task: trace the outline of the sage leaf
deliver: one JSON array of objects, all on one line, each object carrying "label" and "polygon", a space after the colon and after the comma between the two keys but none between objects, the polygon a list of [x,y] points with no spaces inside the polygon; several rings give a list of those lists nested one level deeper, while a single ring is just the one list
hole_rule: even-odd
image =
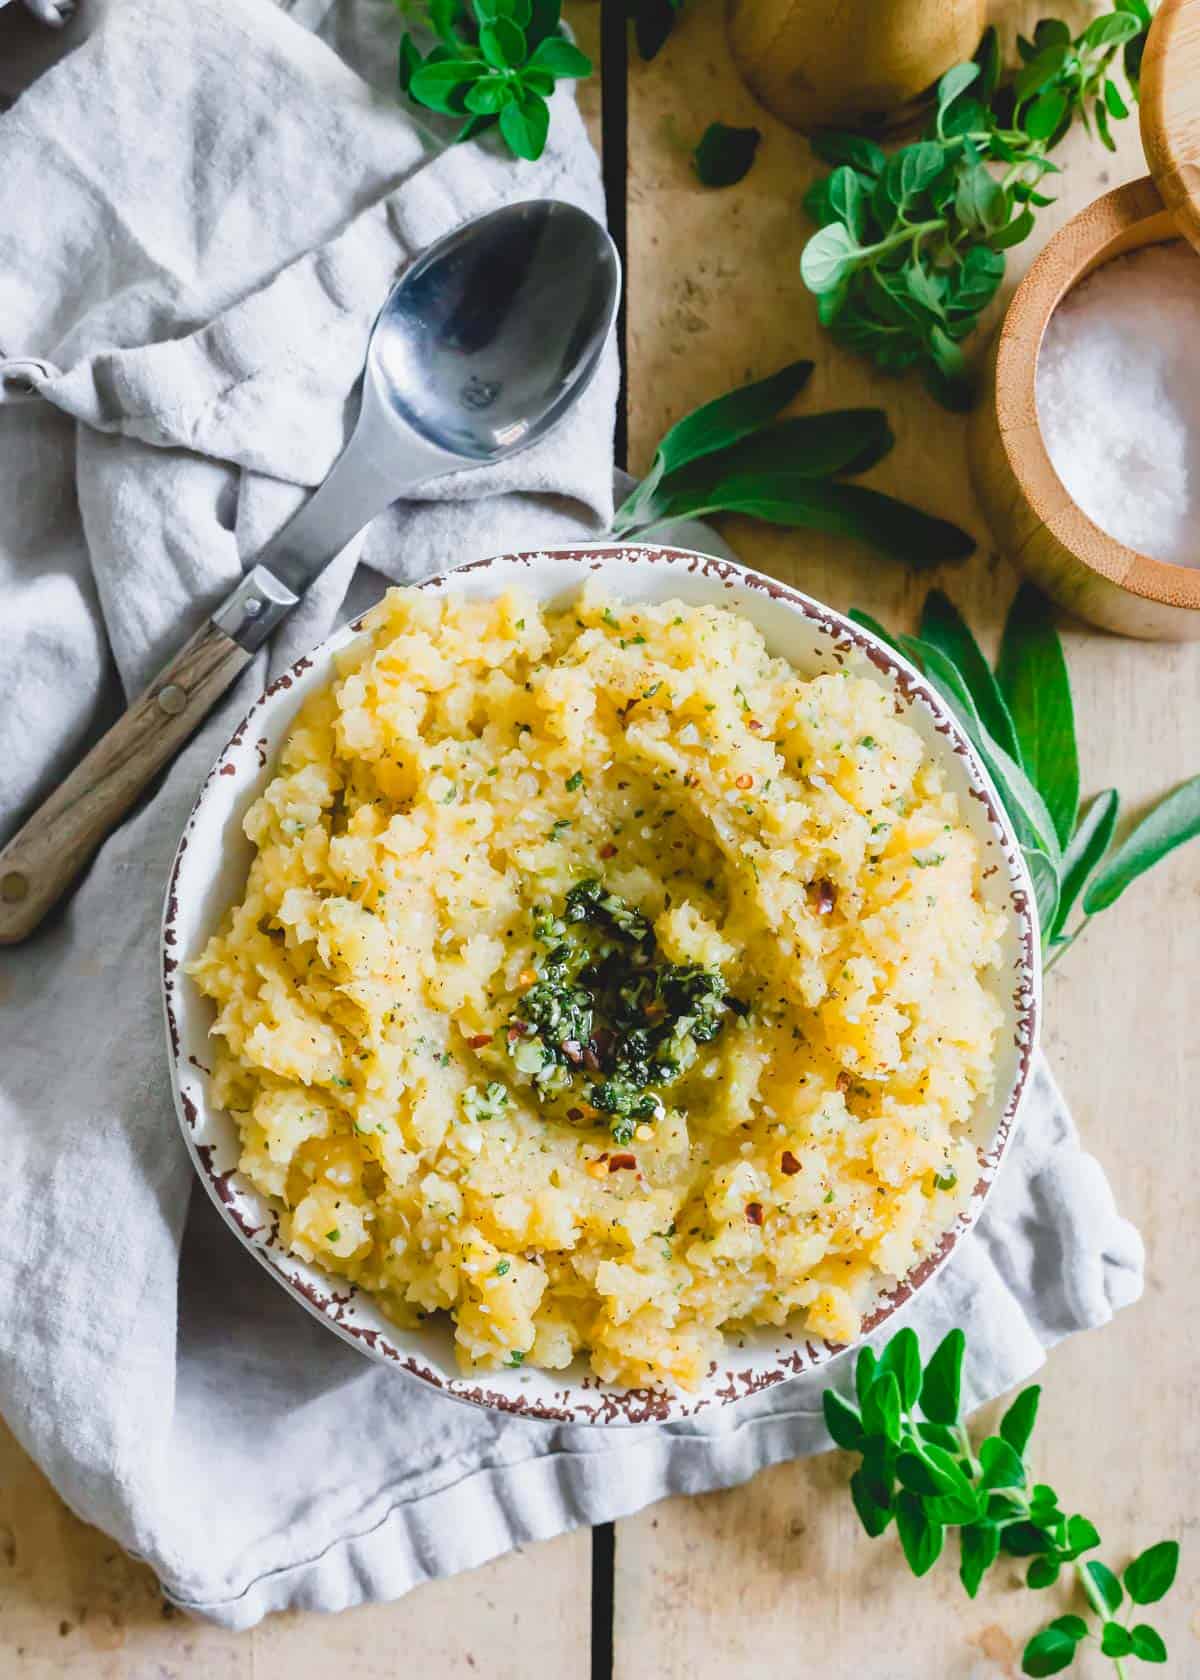
[{"label": "sage leaf", "polygon": [[727,187],[741,181],[750,170],[762,137],[759,129],[732,127],[720,122],[712,122],[705,131],[693,153],[694,168],[702,184],[714,188]]},{"label": "sage leaf", "polygon": [[1130,1563],[1123,1572],[1124,1583],[1131,1599],[1135,1604],[1144,1605],[1156,1602],[1162,1598],[1174,1582],[1178,1566],[1179,1546],[1176,1541],[1163,1541],[1145,1550]]},{"label": "sage leaf", "polygon": [[876,619],[871,615],[860,609],[855,608],[850,610],[847,616],[855,623],[861,627],[866,629],[879,640],[898,653],[902,652],[897,642],[886,628]]},{"label": "sage leaf", "polygon": [[956,667],[937,648],[917,638],[903,637],[900,644],[926,673],[957,716],[992,777],[1028,859],[1035,854],[1042,854],[1053,873],[1062,859],[1054,826],[1043,800],[1023,770],[984,729],[972,697]]},{"label": "sage leaf", "polygon": [[927,595],[922,612],[919,632],[922,640],[938,647],[956,666],[974,700],[981,722],[999,745],[1016,761],[1021,762],[1021,753],[1013,720],[994,674],[960,612],[942,591],[934,589]]},{"label": "sage leaf", "polygon": [[1114,789],[1106,789],[1094,798],[1076,829],[1064,853],[1060,900],[1052,937],[1056,940],[1062,935],[1071,912],[1095,869],[1109,848],[1119,812],[1119,797]]},{"label": "sage leaf", "polygon": [[1075,1660],[1076,1641],[1060,1629],[1051,1626],[1043,1630],[1027,1643],[1022,1658],[1022,1673],[1028,1676],[1037,1677],[1053,1676],[1071,1665]]},{"label": "sage leaf", "polygon": [[1039,1385],[1034,1385],[1021,1391],[1004,1413],[999,1426],[1000,1437],[1020,1456],[1024,1455],[1036,1421],[1041,1389]]},{"label": "sage leaf", "polygon": [[895,440],[883,410],[866,408],[832,411],[782,420],[670,473],[663,482],[663,495],[718,489],[722,480],[738,474],[785,472],[804,478],[822,479],[838,473],[858,474],[878,463],[892,448]]},{"label": "sage leaf", "polygon": [[974,541],[958,527],[877,491],[839,481],[810,481],[797,472],[743,473],[722,482],[709,494],[686,494],[670,499],[666,516],[672,519],[721,512],[743,513],[778,525],[808,528],[859,540],[918,569],[961,560],[974,550]]},{"label": "sage leaf", "polygon": [[965,1351],[965,1334],[960,1328],[954,1327],[938,1346],[925,1368],[922,1379],[919,1401],[920,1411],[932,1422],[950,1426],[958,1421],[960,1406],[962,1365]]},{"label": "sage leaf", "polygon": [[974,1598],[984,1575],[997,1559],[1000,1547],[1000,1533],[995,1525],[988,1523],[973,1523],[962,1528],[960,1532],[960,1580],[969,1597]]},{"label": "sage leaf", "polygon": [[919,1577],[928,1572],[939,1556],[943,1545],[944,1531],[940,1525],[930,1521],[920,1498],[905,1489],[898,1494],[894,1503],[897,1526],[903,1551],[912,1573]]},{"label": "sage leaf", "polygon": [[1176,847],[1200,834],[1200,775],[1186,782],[1159,802],[1102,865],[1084,895],[1083,908],[1089,916],[1113,904],[1131,883]]},{"label": "sage leaf", "polygon": [[1155,1629],[1146,1624],[1137,1624],[1131,1628],[1132,1654],[1143,1661],[1151,1663],[1166,1663],[1168,1655],[1166,1645]]},{"label": "sage leaf", "polygon": [[1020,760],[1045,801],[1061,845],[1066,847],[1074,831],[1079,798],[1079,774],[1074,715],[1069,676],[1060,639],[1052,623],[1047,601],[1032,584],[1024,583],[1016,594],[1004,627],[997,670],[998,681],[1009,708],[1021,747]]},{"label": "sage leaf", "polygon": [[810,377],[814,363],[800,359],[787,365],[774,374],[736,389],[690,412],[670,429],[659,444],[656,459],[661,460],[663,473],[669,473],[695,459],[731,445],[767,423],[798,394]]}]

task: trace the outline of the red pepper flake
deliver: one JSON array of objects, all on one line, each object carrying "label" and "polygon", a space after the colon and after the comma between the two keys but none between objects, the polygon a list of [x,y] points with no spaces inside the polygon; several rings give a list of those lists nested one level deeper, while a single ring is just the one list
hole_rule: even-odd
[{"label": "red pepper flake", "polygon": [[533,1030],[530,1024],[521,1021],[511,1023],[507,1030],[507,1039],[510,1044],[526,1036]]},{"label": "red pepper flake", "polygon": [[752,731],[760,731],[763,727],[761,721],[752,718],[747,721],[748,728]]},{"label": "red pepper flake", "polygon": [[735,786],[740,790],[744,791],[750,789],[753,785],[753,775],[744,773],[735,778]]},{"label": "red pepper flake", "polygon": [[608,1162],[608,1169],[609,1173],[621,1170],[636,1170],[637,1164],[636,1156],[631,1153],[619,1153],[611,1156]]},{"label": "red pepper flake", "polygon": [[570,1107],[566,1112],[566,1116],[568,1120],[575,1122],[582,1120],[584,1116],[582,1110],[577,1107]]},{"label": "red pepper flake", "polygon": [[599,856],[604,859],[609,859],[616,855],[617,851],[615,844],[608,843],[600,848]]},{"label": "red pepper flake", "polygon": [[763,1208],[759,1202],[754,1201],[747,1204],[745,1210],[747,1221],[756,1226],[761,1226],[763,1222]]},{"label": "red pepper flake", "polygon": [[483,1033],[469,1037],[467,1041],[468,1045],[471,1049],[479,1049],[489,1044],[492,1039],[492,1033]]},{"label": "red pepper flake", "polygon": [[800,1162],[791,1150],[784,1150],[781,1156],[780,1169],[785,1175],[792,1176],[800,1171]]},{"label": "red pepper flake", "polygon": [[837,888],[826,878],[822,878],[808,885],[808,894],[819,915],[827,915],[833,912],[837,899]]},{"label": "red pepper flake", "polygon": [[844,1093],[850,1089],[852,1082],[852,1076],[847,1070],[840,1070],[837,1076],[836,1083],[836,1087],[839,1092]]}]

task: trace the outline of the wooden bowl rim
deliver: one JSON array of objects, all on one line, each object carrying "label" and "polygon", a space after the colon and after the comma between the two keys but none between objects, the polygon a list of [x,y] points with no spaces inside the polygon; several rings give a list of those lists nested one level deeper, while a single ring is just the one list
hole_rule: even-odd
[{"label": "wooden bowl rim", "polygon": [[[1080,564],[1129,593],[1169,607],[1200,610],[1200,565],[1193,567],[1153,558],[1125,545],[1096,525],[1067,492],[1048,455],[1038,416],[1036,390],[1038,358],[1050,317],[1072,287],[1123,250],[1108,250],[1135,226],[1161,218],[1176,231],[1146,240],[1147,245],[1182,237],[1149,176],[1115,188],[1091,203],[1052,237],[1015,291],[1000,332],[997,348],[994,397],[999,435],[1012,475],[1037,519]],[[1044,487],[1054,485],[1061,493],[1061,501],[1050,501]]]}]

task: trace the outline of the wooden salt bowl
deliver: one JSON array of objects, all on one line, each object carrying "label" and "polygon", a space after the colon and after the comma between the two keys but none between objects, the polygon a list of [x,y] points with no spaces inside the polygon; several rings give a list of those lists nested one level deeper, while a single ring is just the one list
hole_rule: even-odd
[{"label": "wooden salt bowl", "polygon": [[1038,424],[1035,384],[1038,357],[1049,317],[1070,289],[1104,263],[1139,247],[1185,237],[1200,247],[1200,0],[1164,0],[1149,38],[1143,67],[1141,121],[1143,142],[1153,174],[1108,193],[1077,215],[1049,242],[1016,291],[989,357],[986,386],[970,427],[970,461],[975,488],[997,544],[1066,609],[1103,628],[1135,637],[1176,640],[1200,638],[1200,569],[1155,560],[1123,545],[1094,524],[1069,496],[1051,464]]}]

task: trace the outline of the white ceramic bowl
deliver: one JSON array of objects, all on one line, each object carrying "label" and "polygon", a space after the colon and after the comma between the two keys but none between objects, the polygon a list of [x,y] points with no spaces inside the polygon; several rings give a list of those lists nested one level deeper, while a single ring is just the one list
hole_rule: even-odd
[{"label": "white ceramic bowl", "polygon": [[[455,1361],[449,1324],[432,1319],[415,1332],[397,1329],[363,1293],[288,1254],[277,1243],[278,1219],[268,1202],[240,1176],[237,1125],[212,1099],[207,1065],[213,1008],[183,972],[243,888],[252,850],[242,834],[242,817],[269,778],[278,749],[301,702],[330,678],[332,656],[357,633],[349,626],[278,678],[252,708],[209,774],[189,819],[172,870],[164,915],[163,974],[173,1091],[185,1140],[202,1180],[226,1222],[291,1295],[350,1344],[463,1400],[558,1421],[617,1424],[685,1418],[713,1404],[736,1400],[832,1359],[845,1350],[792,1332],[766,1328],[728,1342],[726,1359],[694,1394],[610,1388],[578,1366],[560,1374],[529,1369],[462,1375]],[[735,607],[761,629],[772,653],[785,657],[805,676],[840,667],[869,676],[893,692],[898,705],[942,765],[984,850],[983,891],[990,901],[1013,912],[997,989],[1006,1017],[999,1039],[995,1098],[972,1117],[981,1167],[971,1201],[935,1251],[879,1300],[863,1331],[869,1334],[928,1283],[978,1216],[1011,1138],[1036,1039],[1041,994],[1036,911],[1020,850],[989,779],[945,706],[914,669],[874,638],[828,608],[759,574],[689,550],[628,545],[505,555],[467,565],[419,586],[479,598],[518,583],[546,602],[569,598],[589,574],[599,574],[618,598],[635,601],[681,600]]]}]

